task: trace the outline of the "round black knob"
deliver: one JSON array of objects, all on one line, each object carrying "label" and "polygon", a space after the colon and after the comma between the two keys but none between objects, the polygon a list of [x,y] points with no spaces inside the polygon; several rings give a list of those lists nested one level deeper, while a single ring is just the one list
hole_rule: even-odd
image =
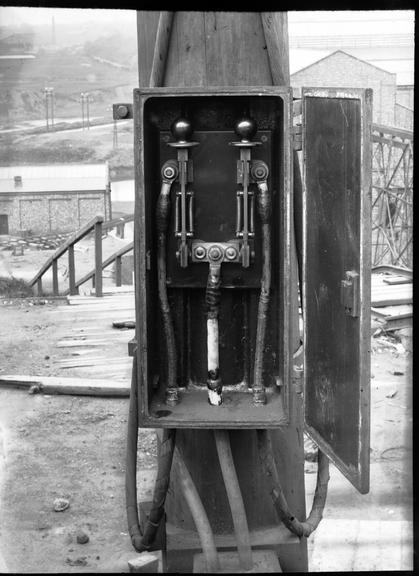
[{"label": "round black knob", "polygon": [[257,131],[257,125],[254,119],[247,117],[239,119],[236,123],[234,128],[236,133],[240,138],[242,142],[247,142],[252,140]]},{"label": "round black knob", "polygon": [[190,140],[193,131],[191,122],[185,118],[177,118],[173,123],[171,127],[171,131],[173,136],[177,142],[187,142]]}]

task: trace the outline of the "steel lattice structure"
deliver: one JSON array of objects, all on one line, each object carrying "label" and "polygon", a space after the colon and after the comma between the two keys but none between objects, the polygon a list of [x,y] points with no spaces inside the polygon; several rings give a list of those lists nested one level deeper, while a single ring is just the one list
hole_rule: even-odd
[{"label": "steel lattice structure", "polygon": [[372,266],[383,264],[388,264],[411,268],[413,264],[413,247],[412,243],[413,233],[413,132],[381,125],[373,124],[373,139],[372,212]]}]

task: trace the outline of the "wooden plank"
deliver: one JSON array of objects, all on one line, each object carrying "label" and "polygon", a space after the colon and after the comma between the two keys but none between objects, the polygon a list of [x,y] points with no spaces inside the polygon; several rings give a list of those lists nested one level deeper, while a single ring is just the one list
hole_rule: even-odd
[{"label": "wooden plank", "polygon": [[112,325],[105,324],[101,327],[96,324],[91,326],[84,326],[81,328],[76,327],[72,327],[71,330],[77,333],[72,335],[73,339],[74,337],[85,335],[89,336],[95,333],[99,334],[103,334],[103,330],[109,329],[109,332],[115,332],[117,333],[121,331],[114,328],[113,329]]},{"label": "wooden plank", "polygon": [[108,367],[104,366],[88,366],[80,368],[84,373],[107,379],[116,379],[127,378],[131,375],[132,367],[132,363],[128,364],[116,364]]},{"label": "wooden plank", "polygon": [[[250,531],[251,546],[274,546],[280,544],[296,544],[299,540],[297,536],[292,533],[281,523],[277,525]],[[167,546],[169,550],[197,548],[201,548],[198,532],[186,530],[166,522]],[[237,546],[234,534],[219,535],[215,534],[214,537],[217,548],[228,548]]]},{"label": "wooden plank", "polygon": [[[205,84],[211,86],[268,86],[272,84],[271,68],[260,13],[256,12],[242,12],[239,17],[235,12],[209,12],[204,12],[204,35],[198,28],[197,33],[204,38],[206,79]],[[198,63],[190,73],[190,77],[196,78],[199,73],[197,68],[202,64]],[[184,59],[184,55],[180,53],[180,58]],[[235,56],[226,58],[227,54]],[[236,48],[240,41],[240,49]],[[189,85],[195,84],[189,81]],[[285,64],[284,69],[289,66]],[[283,59],[280,64],[284,64]]]},{"label": "wooden plank", "polygon": [[284,12],[262,12],[261,16],[266,45],[269,57],[269,62],[271,70],[272,82],[275,85],[288,85],[290,77],[289,66],[288,34],[287,19],[287,14]]},{"label": "wooden plank", "polygon": [[135,306],[131,303],[126,303],[128,304],[118,306],[110,305],[101,306],[99,304],[95,306],[81,304],[76,308],[70,310],[68,307],[58,308],[49,311],[52,314],[59,314],[72,315],[76,317],[80,316],[83,312],[90,312],[99,313],[104,312],[119,311],[134,310]]},{"label": "wooden plank", "polygon": [[152,64],[149,82],[149,86],[155,87],[160,86],[163,84],[170,38],[172,30],[172,25],[174,13],[167,11],[161,11],[159,17]]},{"label": "wooden plank", "polygon": [[413,272],[411,269],[390,265],[379,265],[372,268],[372,277],[378,274],[383,274],[387,273],[392,274],[398,274],[403,275],[407,277],[413,277]]},{"label": "wooden plank", "polygon": [[88,342],[87,341],[77,340],[69,340],[65,342],[58,342],[56,345],[57,348],[62,348],[81,347],[79,346],[88,347],[103,346],[105,342],[109,342],[108,340],[104,339],[98,339],[96,340],[92,340]]},{"label": "wooden plank", "polygon": [[134,305],[134,299],[131,294],[130,297],[118,299],[111,298],[106,296],[99,300],[94,300],[94,303],[92,303],[88,300],[81,300],[77,302],[70,302],[68,307],[80,306],[84,306],[88,305],[94,307],[100,306],[105,307],[105,304],[111,305],[117,305],[121,306],[123,305],[130,304]]},{"label": "wooden plank", "polygon": [[397,137],[413,141],[413,131],[408,130],[404,129],[389,127],[381,124],[373,123],[372,126],[372,131],[393,136],[393,137]]},{"label": "wooden plank", "polygon": [[71,334],[65,335],[60,338],[59,342],[65,342],[77,340],[87,342],[93,340],[108,340],[111,342],[123,341],[131,337],[133,335],[127,330],[117,330],[110,328],[107,330],[103,330],[99,332],[95,332],[78,334]]},{"label": "wooden plank", "polygon": [[138,48],[138,68],[139,86],[148,86],[153,61],[154,51],[154,47],[157,31],[159,19],[159,11],[141,10],[137,10],[137,17]]},{"label": "wooden plank", "polygon": [[[383,290],[377,291],[372,291],[371,298],[371,306],[379,307],[386,306],[406,304],[412,303],[413,297],[412,287],[410,285],[408,290],[400,290],[401,286],[396,286],[397,290],[391,290],[387,291]],[[389,286],[390,289],[394,287]]]},{"label": "wooden plank", "polygon": [[[112,286],[104,287],[104,299],[114,299],[116,300],[120,298],[122,299],[129,296],[134,297],[134,290],[132,286],[130,287],[125,286],[119,287]],[[82,294],[78,295],[72,296],[67,296],[67,301],[76,303],[79,301],[84,301],[84,300],[96,302],[96,300],[89,294]]]},{"label": "wooden plank", "polygon": [[101,362],[106,365],[113,364],[132,364],[132,359],[127,356],[125,357],[119,357],[111,358],[104,356],[100,357],[82,358],[76,359],[76,358],[69,360],[63,360],[56,363],[60,368],[69,368],[85,366],[90,366],[100,364]]},{"label": "wooden plank", "polygon": [[[59,315],[70,316],[77,319],[84,315],[84,313],[93,313],[99,315],[116,313],[121,312],[134,312],[135,308],[134,306],[127,305],[122,307],[115,306],[103,307],[97,306],[99,307],[82,306],[78,307],[76,312],[72,311],[67,311]],[[59,314],[59,310],[55,311],[51,311],[51,313]]]},{"label": "wooden plank", "polygon": [[372,287],[372,293],[395,294],[408,294],[412,292],[412,282],[406,284],[398,285],[393,286],[393,285],[384,282],[380,283],[375,283]]},{"label": "wooden plank", "polygon": [[117,311],[113,312],[112,311],[107,315],[101,315],[100,317],[97,315],[92,315],[90,316],[85,314],[80,318],[75,318],[71,316],[65,316],[60,319],[61,323],[74,323],[78,321],[82,322],[86,322],[90,321],[95,322],[98,326],[102,322],[106,321],[112,324],[113,321],[123,322],[126,321],[134,321],[134,312],[131,317],[127,316],[125,311],[120,315],[117,314]]},{"label": "wooden plank", "polygon": [[176,11],[173,21],[168,55],[167,56],[166,69],[164,79],[164,84],[172,86],[183,86],[191,84],[191,77],[195,86],[203,86],[206,82],[205,42],[205,31],[204,16],[202,12],[186,11]]},{"label": "wooden plank", "polygon": [[2,375],[0,378],[0,387],[30,388],[32,386],[39,386],[39,391],[49,394],[58,394],[79,395],[129,397],[130,389],[130,383],[121,381],[100,379],[73,378],[38,376],[15,375]]},{"label": "wooden plank", "polygon": [[390,285],[408,284],[413,282],[413,278],[407,278],[403,276],[395,276],[393,277],[383,278],[383,282]]},{"label": "wooden plank", "polygon": [[411,304],[409,305],[390,306],[379,308],[371,307],[371,313],[378,314],[384,317],[404,316],[413,315],[413,305]]},{"label": "wooden plank", "polygon": [[[104,288],[103,295],[106,296],[111,296],[121,294],[121,295],[125,294],[129,294],[134,295],[134,288],[132,284],[127,284],[129,285],[125,285],[109,287]],[[94,296],[94,289],[91,289],[90,293]]]}]

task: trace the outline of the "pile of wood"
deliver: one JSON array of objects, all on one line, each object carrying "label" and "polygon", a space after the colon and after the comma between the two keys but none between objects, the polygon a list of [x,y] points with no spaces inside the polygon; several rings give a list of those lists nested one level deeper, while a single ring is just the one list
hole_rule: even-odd
[{"label": "pile of wood", "polygon": [[413,301],[413,277],[412,270],[391,266],[377,266],[372,269],[371,282],[371,314],[373,323],[383,331],[389,331],[412,327]]}]

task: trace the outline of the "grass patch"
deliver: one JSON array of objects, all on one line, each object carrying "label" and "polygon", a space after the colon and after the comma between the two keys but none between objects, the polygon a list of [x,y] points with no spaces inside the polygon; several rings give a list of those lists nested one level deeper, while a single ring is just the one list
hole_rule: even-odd
[{"label": "grass patch", "polygon": [[33,289],[25,280],[12,277],[0,277],[0,297],[13,298],[17,298],[28,297],[33,296]]}]

